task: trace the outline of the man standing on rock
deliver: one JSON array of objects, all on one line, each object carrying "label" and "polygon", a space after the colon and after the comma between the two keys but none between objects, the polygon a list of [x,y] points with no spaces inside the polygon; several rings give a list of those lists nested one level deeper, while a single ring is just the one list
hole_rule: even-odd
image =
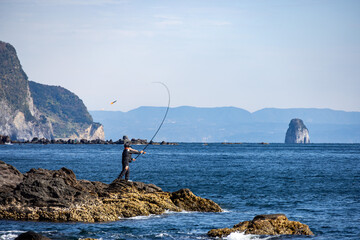
[{"label": "man standing on rock", "polygon": [[141,151],[137,151],[139,150],[132,149],[129,142],[125,142],[124,147],[124,149],[122,155],[122,171],[119,176],[120,180],[125,174],[125,180],[128,181],[129,181],[129,176],[130,172],[129,165],[130,162],[135,161],[135,158],[132,158],[132,154],[144,154],[147,152]]}]

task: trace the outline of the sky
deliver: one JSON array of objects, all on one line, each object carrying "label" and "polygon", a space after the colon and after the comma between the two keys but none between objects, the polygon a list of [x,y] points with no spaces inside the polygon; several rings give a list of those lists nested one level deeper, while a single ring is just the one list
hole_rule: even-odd
[{"label": "sky", "polygon": [[[360,111],[360,1],[353,0],[154,0],[0,0],[0,40],[12,44],[16,49],[23,68],[30,80],[40,83],[65,87],[76,94],[82,99],[89,110],[115,110],[126,111],[142,106],[166,106],[168,100],[165,88],[156,82],[164,82],[171,91],[171,107],[183,106],[210,107],[235,106],[252,112],[264,108],[327,108],[349,111]],[[116,104],[110,105],[116,99]]]}]

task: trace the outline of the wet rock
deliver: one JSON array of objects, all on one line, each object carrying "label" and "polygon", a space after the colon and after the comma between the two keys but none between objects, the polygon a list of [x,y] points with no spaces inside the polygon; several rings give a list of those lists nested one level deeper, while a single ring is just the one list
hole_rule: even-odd
[{"label": "wet rock", "polygon": [[306,224],[294,221],[289,221],[287,217],[283,214],[271,214],[269,215],[259,215],[255,217],[252,221],[247,221],[241,222],[233,226],[233,228],[212,229],[207,233],[211,237],[223,237],[227,236],[233,232],[244,232],[245,234],[266,235],[314,235]]},{"label": "wet rock", "polygon": [[211,200],[207,199],[201,198],[195,195],[188,189],[182,189],[180,190],[172,193],[171,195],[171,199],[174,203],[178,207],[187,211],[212,212],[221,212],[222,210],[220,207]]},{"label": "wet rock", "polygon": [[163,190],[153,184],[147,184],[139,182],[130,182],[120,179],[116,179],[110,184],[99,182],[83,180],[77,180],[75,175],[72,170],[65,168],[59,170],[31,169],[28,173],[22,174],[13,167],[3,162],[0,162],[0,169],[4,169],[8,177],[2,177],[2,185],[0,185],[0,219],[27,220],[60,221],[76,221],[91,222],[114,221],[120,218],[154,214],[163,214],[166,210],[175,211],[195,211],[218,212],[223,210],[213,201],[196,196],[188,189],[183,189],[173,193],[161,191]]},{"label": "wet rock", "polygon": [[8,136],[6,136],[0,135],[0,144],[12,143],[11,142],[11,138]]},{"label": "wet rock", "polygon": [[32,231],[28,231],[28,232],[23,233],[18,236],[18,237],[14,239],[17,240],[50,240],[50,238],[48,238],[40,234],[36,233]]},{"label": "wet rock", "polygon": [[15,188],[23,179],[23,175],[14,167],[2,161],[0,161],[0,192],[3,191],[8,191],[11,189]]}]

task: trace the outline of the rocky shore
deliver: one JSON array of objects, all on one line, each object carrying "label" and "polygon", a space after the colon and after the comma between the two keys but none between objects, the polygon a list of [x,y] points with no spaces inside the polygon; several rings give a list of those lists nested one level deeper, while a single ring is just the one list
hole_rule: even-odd
[{"label": "rocky shore", "polygon": [[[124,144],[125,141],[129,141],[132,145],[144,145],[148,144],[147,139],[120,139],[116,141],[110,140],[104,140],[98,139],[94,140],[80,139],[81,140],[73,139],[51,139],[51,140],[44,138],[38,138],[36,137],[31,140],[25,141],[18,141],[10,140],[12,139],[8,136],[4,136],[0,135],[0,144],[10,143],[21,144]],[[159,142],[155,142],[151,141],[149,144],[151,145],[178,145],[177,143],[165,142],[166,141]]]},{"label": "rocky shore", "polygon": [[144,215],[157,214],[161,214],[168,210],[176,212],[184,211],[218,212],[222,211],[221,207],[211,200],[202,198],[195,195],[188,189],[184,189],[174,192],[164,192],[161,188],[151,184],[147,184],[139,182],[127,182],[123,180],[116,179],[110,184],[99,182],[83,180],[77,180],[75,175],[72,170],[65,168],[58,170],[32,169],[24,174],[20,173],[16,168],[0,160],[0,219],[19,220],[54,221],[94,222],[115,221],[121,218],[125,218]]},{"label": "rocky shore", "polygon": [[244,232],[244,234],[267,235],[314,235],[307,225],[296,221],[291,221],[283,214],[270,214],[268,215],[259,215],[255,217],[252,221],[247,221],[241,222],[235,225],[231,228],[213,229],[208,232],[208,236],[213,237],[225,237],[229,235],[234,232]]},{"label": "rocky shore", "polygon": [[11,138],[8,136],[6,136],[0,135],[0,144],[6,144],[11,143]]}]

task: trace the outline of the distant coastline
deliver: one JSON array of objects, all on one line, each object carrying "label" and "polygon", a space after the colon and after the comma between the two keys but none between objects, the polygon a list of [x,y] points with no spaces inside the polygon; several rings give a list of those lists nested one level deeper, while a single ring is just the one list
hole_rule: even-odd
[{"label": "distant coastline", "polygon": [[[1,136],[0,134],[0,144],[124,144],[124,140],[120,139],[116,141],[111,140],[106,140],[98,139],[94,140],[80,139],[81,140],[75,139],[51,139],[51,140],[44,138],[36,138],[36,137],[31,140],[23,141],[13,140],[8,136]],[[148,142],[144,139],[132,139],[128,141],[133,145],[148,145],[146,144],[153,145],[178,145],[178,143],[161,141],[163,142],[153,142],[155,141]]]},{"label": "distant coastline", "polygon": [[[297,118],[302,119],[309,131],[312,143],[360,143],[360,112],[350,112],[327,109],[303,108],[284,109],[272,108],[267,108],[251,113],[243,109],[234,107],[223,107],[205,108],[185,106],[170,108],[168,116],[162,128],[157,137],[166,141],[183,142],[200,142],[204,143],[213,142],[249,142],[258,143],[262,142],[275,143],[283,143],[291,119]],[[104,127],[105,134],[107,139],[114,139],[118,136],[125,134],[142,138],[148,136],[152,136],[163,115],[166,108],[162,107],[140,107],[127,112],[115,111],[89,111],[95,121],[100,122]]]}]

